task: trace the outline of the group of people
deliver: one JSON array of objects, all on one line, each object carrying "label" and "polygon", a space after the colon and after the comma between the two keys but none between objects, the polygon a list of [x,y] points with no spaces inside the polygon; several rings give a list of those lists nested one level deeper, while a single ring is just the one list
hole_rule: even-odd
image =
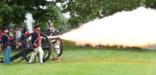
[{"label": "group of people", "polygon": [[[33,51],[34,50],[30,58],[30,59],[25,60],[30,64],[31,64],[38,53],[39,53],[40,64],[41,63],[43,63],[43,58],[44,54],[43,50],[41,46],[41,39],[40,30],[41,30],[39,25],[35,25],[37,26],[34,26],[33,32],[32,34],[31,43],[33,47]],[[8,26],[4,26],[3,28],[3,32],[1,34],[0,40],[1,39],[3,53],[4,57],[3,62],[4,60],[4,64],[10,64],[11,52],[11,41],[15,40],[17,39],[13,39],[12,36],[9,35],[10,30]],[[18,40],[19,44],[17,45],[22,48],[26,48],[27,45],[26,45],[25,41],[29,34],[29,32],[25,29],[23,29],[22,33],[20,34],[22,34]],[[21,54],[25,56],[26,54],[25,52],[21,52],[23,53]]]}]

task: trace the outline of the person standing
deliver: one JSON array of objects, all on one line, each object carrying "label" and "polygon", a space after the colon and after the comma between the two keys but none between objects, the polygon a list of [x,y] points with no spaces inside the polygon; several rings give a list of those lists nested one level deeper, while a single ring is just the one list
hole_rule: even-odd
[{"label": "person standing", "polygon": [[2,46],[4,53],[3,51],[4,55],[3,53],[4,57],[4,64],[10,64],[10,57],[11,53],[10,40],[8,34],[9,30],[8,27],[4,27],[3,29],[2,38]]},{"label": "person standing", "polygon": [[33,46],[34,51],[31,56],[29,62],[30,65],[33,61],[36,55],[39,53],[40,64],[41,63],[43,63],[43,57],[44,53],[42,48],[41,47],[41,42],[40,29],[39,25],[36,25],[34,28],[34,32],[32,33],[32,37],[31,42]]},{"label": "person standing", "polygon": [[19,44],[20,48],[19,46],[21,54],[24,59],[28,62],[29,60],[30,59],[26,58],[27,54],[25,53],[27,53],[28,43],[27,44],[26,40],[29,35],[29,33],[27,29],[25,27],[22,32],[22,33],[21,37],[19,41]]},{"label": "person standing", "polygon": [[21,28],[19,27],[18,26],[15,30],[15,35],[16,47],[18,50],[19,46],[18,44],[22,34]]},{"label": "person standing", "polygon": [[20,38],[22,34],[21,28],[19,27],[18,26],[15,30],[15,40],[18,41],[19,41]]},{"label": "person standing", "polygon": [[56,28],[54,27],[52,22],[49,20],[47,24],[47,29],[49,37],[50,36],[55,36],[59,34],[59,30],[58,29],[54,29]]}]

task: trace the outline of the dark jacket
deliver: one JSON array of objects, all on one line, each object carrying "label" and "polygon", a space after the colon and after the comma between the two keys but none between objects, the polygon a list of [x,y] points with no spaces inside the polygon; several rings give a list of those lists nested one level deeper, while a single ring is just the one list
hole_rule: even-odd
[{"label": "dark jacket", "polygon": [[41,45],[41,41],[40,32],[33,31],[35,32],[32,33],[32,37],[31,41],[34,46],[35,43],[36,47],[39,47]]},{"label": "dark jacket", "polygon": [[3,48],[5,48],[9,46],[10,46],[10,41],[9,37],[7,33],[3,33],[2,36],[2,44]]},{"label": "dark jacket", "polygon": [[19,40],[21,44],[21,48],[27,48],[28,46],[26,45],[28,45],[26,41],[27,37],[27,35],[23,34],[22,33],[20,40]]}]

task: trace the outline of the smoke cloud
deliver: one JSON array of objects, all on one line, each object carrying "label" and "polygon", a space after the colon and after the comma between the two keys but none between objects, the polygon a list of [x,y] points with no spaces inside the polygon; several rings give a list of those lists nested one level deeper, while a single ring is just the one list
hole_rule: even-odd
[{"label": "smoke cloud", "polygon": [[34,21],[31,13],[26,13],[25,18],[26,18],[25,22],[28,30],[30,34],[31,33],[33,32],[33,28],[32,24],[36,21]]},{"label": "smoke cloud", "polygon": [[127,47],[138,47],[148,49],[156,49],[156,10],[148,8],[140,7],[136,9],[131,11],[125,11],[119,12],[111,16],[106,17],[101,19],[96,19],[92,21],[82,25],[79,28],[75,29],[72,30],[62,35],[61,38],[67,40],[74,42],[78,45],[82,45],[89,44],[93,46],[99,45],[99,44],[103,45],[107,45],[111,46],[116,45],[121,45]]}]

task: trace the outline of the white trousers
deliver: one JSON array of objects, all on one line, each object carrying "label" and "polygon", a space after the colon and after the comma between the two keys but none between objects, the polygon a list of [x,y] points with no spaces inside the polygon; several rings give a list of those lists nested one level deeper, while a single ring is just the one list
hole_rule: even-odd
[{"label": "white trousers", "polygon": [[57,43],[55,46],[54,44],[54,47],[56,51],[57,54],[60,54],[60,47]]},{"label": "white trousers", "polygon": [[32,53],[31,57],[29,61],[29,63],[31,63],[35,60],[34,59],[39,52],[39,55],[40,63],[43,63],[43,59],[44,53],[42,48],[41,47],[40,45],[39,47],[35,48],[33,53]]}]

